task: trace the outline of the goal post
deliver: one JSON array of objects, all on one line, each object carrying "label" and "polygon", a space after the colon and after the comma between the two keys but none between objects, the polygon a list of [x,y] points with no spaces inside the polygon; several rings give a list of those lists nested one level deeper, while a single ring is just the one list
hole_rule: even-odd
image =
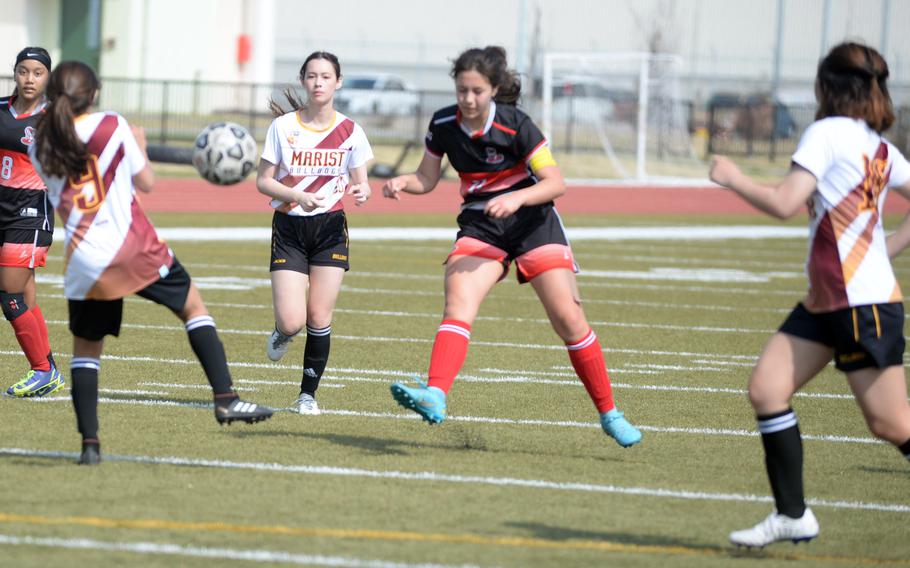
[{"label": "goal post", "polygon": [[[681,100],[679,82],[683,60],[679,55],[638,52],[625,53],[581,52],[553,52],[544,54],[542,65],[541,119],[544,132],[556,151],[573,152],[604,153],[611,167],[609,175],[593,177],[621,178],[643,180],[660,176],[686,177],[685,168],[678,167],[679,162],[687,162],[690,167],[697,163],[689,129],[689,106]],[[660,166],[663,161],[677,163],[675,168]]]}]

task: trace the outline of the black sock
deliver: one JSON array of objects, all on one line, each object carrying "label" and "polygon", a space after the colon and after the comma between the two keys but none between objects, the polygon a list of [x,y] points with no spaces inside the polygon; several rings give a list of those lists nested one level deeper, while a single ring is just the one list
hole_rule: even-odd
[{"label": "black sock", "polygon": [[188,320],[185,325],[191,346],[201,364],[214,393],[216,399],[231,399],[236,397],[232,387],[232,382],[223,345],[218,337],[212,316],[205,315]]},{"label": "black sock", "polygon": [[97,415],[98,397],[98,376],[100,368],[100,361],[94,358],[74,357],[71,361],[71,396],[76,414],[78,429],[82,436],[83,442],[98,443],[98,419]]},{"label": "black sock", "polygon": [[803,483],[803,452],[801,438],[796,416],[792,409],[764,416],[757,416],[758,424],[765,452],[765,463],[775,501],[777,512],[792,518],[801,518],[805,510]]},{"label": "black sock", "polygon": [[910,461],[910,439],[898,446],[899,451],[901,452],[908,461]]},{"label": "black sock", "polygon": [[304,355],[304,367],[301,385],[301,392],[314,396],[327,363],[330,349],[331,337],[331,325],[318,329],[314,328],[307,325],[307,336]]}]

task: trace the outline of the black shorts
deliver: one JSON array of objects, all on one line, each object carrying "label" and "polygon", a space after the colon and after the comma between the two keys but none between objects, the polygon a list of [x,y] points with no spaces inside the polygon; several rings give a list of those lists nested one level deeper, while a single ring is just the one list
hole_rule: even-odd
[{"label": "black shorts", "polygon": [[273,215],[270,271],[289,270],[309,274],[309,266],[334,266],[349,270],[349,245],[348,228],[344,211],[340,210],[312,216],[293,216],[277,212]]},{"label": "black shorts", "polygon": [[871,367],[880,368],[903,364],[905,345],[904,332],[904,310],[902,302],[859,306],[826,313],[811,314],[801,303],[797,305],[778,330],[784,333],[835,348],[835,367],[845,373]]},{"label": "black shorts", "polygon": [[[69,328],[74,336],[93,341],[99,341],[107,335],[119,336],[122,319],[123,298],[114,300],[69,300]],[[136,293],[138,295],[168,308],[176,314],[184,308],[191,284],[191,277],[175,257],[168,274]]]}]

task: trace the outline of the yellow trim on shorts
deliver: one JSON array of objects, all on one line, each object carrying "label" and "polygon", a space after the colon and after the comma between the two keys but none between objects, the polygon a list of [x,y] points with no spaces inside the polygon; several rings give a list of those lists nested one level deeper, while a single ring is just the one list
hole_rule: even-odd
[{"label": "yellow trim on shorts", "polygon": [[855,307],[851,309],[853,323],[854,333],[854,338],[856,342],[859,342],[860,338],[858,323],[857,311]]},{"label": "yellow trim on shorts", "polygon": [[877,338],[881,338],[882,335],[881,326],[878,310],[876,305],[872,304],[872,309],[876,327]]},{"label": "yellow trim on shorts", "polygon": [[536,173],[546,167],[557,165],[548,146],[544,146],[532,155],[528,163],[533,173]]}]

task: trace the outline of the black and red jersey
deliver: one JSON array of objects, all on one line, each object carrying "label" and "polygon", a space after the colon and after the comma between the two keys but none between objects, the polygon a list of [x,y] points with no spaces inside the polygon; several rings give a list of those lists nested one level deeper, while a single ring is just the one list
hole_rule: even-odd
[{"label": "black and red jersey", "polygon": [[44,111],[43,105],[37,111],[27,115],[18,115],[12,105],[13,97],[2,97],[0,101],[0,229],[19,228],[32,228],[53,231],[53,210],[46,197],[45,185],[32,166],[27,150],[34,142],[37,120]]},{"label": "black and red jersey", "polygon": [[472,132],[462,124],[457,105],[444,108],[434,114],[430,123],[425,142],[427,152],[438,157],[447,156],[452,166],[459,174],[461,181],[460,192],[466,202],[487,200],[499,194],[531,186],[537,182],[528,165],[530,158],[548,142],[527,114],[511,105],[497,105],[493,101],[486,125],[482,131]]}]

